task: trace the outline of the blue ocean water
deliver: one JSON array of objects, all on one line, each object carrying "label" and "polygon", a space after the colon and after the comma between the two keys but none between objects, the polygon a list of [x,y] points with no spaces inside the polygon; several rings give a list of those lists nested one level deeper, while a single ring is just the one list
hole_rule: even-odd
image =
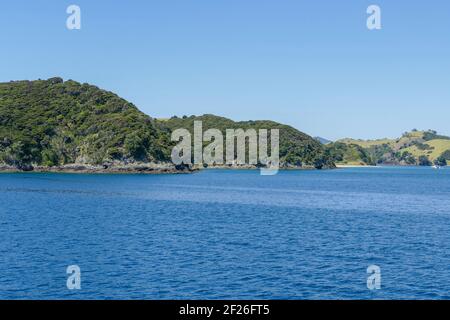
[{"label": "blue ocean water", "polygon": [[[0,298],[7,299],[332,299],[450,299],[450,169],[376,167],[322,171],[283,171],[275,176],[260,176],[258,171],[205,170],[199,173],[182,175],[88,175],[66,174],[0,174]],[[81,267],[81,290],[68,290],[66,269],[70,264]],[[381,267],[381,290],[367,289],[367,268],[370,264]]]}]

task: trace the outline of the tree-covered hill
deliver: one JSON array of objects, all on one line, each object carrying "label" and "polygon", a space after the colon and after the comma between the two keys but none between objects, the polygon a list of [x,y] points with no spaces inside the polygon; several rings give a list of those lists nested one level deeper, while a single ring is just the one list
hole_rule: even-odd
[{"label": "tree-covered hill", "polygon": [[280,155],[285,164],[314,166],[318,168],[335,166],[333,162],[319,142],[291,127],[270,121],[257,121],[237,122],[227,119],[210,115],[200,117],[178,118],[174,117],[167,121],[158,121],[141,112],[132,104],[112,93],[88,84],[82,84],[72,80],[64,81],[60,78],[52,78],[47,80],[27,81],[17,81],[0,84],[0,163],[21,169],[27,169],[34,166],[53,167],[69,166],[73,164],[100,165],[146,163],[169,163],[172,148],[175,143],[170,141],[171,130],[181,127],[187,128],[193,124],[194,119],[203,120],[205,129],[210,128],[224,129],[241,128],[267,129],[280,128]]},{"label": "tree-covered hill", "polygon": [[225,135],[226,129],[254,129],[258,132],[259,129],[279,129],[280,137],[280,162],[286,166],[311,166],[317,168],[331,168],[335,167],[334,163],[330,156],[326,153],[324,147],[316,140],[292,127],[271,121],[243,121],[237,122],[223,117],[208,114],[201,116],[194,116],[174,117],[160,121],[172,130],[180,128],[185,128],[192,132],[194,125],[194,121],[202,121],[203,131],[213,128],[218,129]]},{"label": "tree-covered hill", "polygon": [[170,161],[169,135],[153,119],[141,112],[132,104],[112,93],[100,89],[94,86],[73,81],[63,81],[60,77],[46,80],[0,83],[0,162],[19,167],[33,164],[37,165],[52,166],[75,163],[98,164],[117,160],[126,162],[141,161]]},{"label": "tree-covered hill", "polygon": [[376,164],[374,160],[369,153],[362,147],[356,144],[349,144],[338,142],[332,143],[326,145],[325,147],[327,151],[337,164],[348,165],[374,165]]}]

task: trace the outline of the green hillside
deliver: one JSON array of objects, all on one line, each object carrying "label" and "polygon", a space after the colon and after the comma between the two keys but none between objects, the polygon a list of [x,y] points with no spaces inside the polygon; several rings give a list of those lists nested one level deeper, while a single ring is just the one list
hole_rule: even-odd
[{"label": "green hillside", "polygon": [[380,164],[415,165],[430,165],[434,163],[444,165],[450,161],[450,137],[439,135],[433,130],[424,131],[413,130],[413,131],[404,133],[400,138],[396,139],[363,140],[347,139],[342,139],[337,142],[349,145],[356,145],[361,147],[368,154],[370,159],[374,162]]},{"label": "green hillside", "polygon": [[0,83],[0,162],[20,167],[29,164],[52,166],[74,163],[99,164],[116,160],[125,162],[144,161],[168,161],[170,156],[169,137],[153,119],[141,112],[132,104],[111,93],[91,85],[70,81],[63,82],[59,77],[46,80]]},{"label": "green hillside", "polygon": [[376,164],[369,154],[364,148],[359,145],[355,144],[349,144],[338,142],[326,145],[326,150],[334,160],[337,165],[374,165]]},{"label": "green hillside", "polygon": [[163,120],[162,123],[167,126],[172,130],[183,128],[193,131],[194,121],[202,121],[204,131],[213,128],[221,130],[225,136],[225,129],[236,129],[240,128],[246,130],[252,128],[256,130],[261,129],[280,129],[280,162],[286,165],[305,166],[312,166],[318,168],[334,168],[334,163],[331,157],[326,153],[324,148],[321,143],[309,136],[289,126],[271,121],[246,121],[236,122],[226,118],[213,115],[204,115],[202,116],[186,116],[181,118],[175,117]]}]

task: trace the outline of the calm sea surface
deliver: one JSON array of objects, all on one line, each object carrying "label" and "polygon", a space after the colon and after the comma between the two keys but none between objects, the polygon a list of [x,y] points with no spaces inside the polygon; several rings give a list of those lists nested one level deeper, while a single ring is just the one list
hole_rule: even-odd
[{"label": "calm sea surface", "polygon": [[[284,171],[275,176],[260,176],[258,171],[209,170],[187,175],[87,175],[65,174],[0,174],[0,298],[51,299],[123,299],[128,298],[151,299],[388,299],[450,299],[450,169],[435,170],[428,168],[352,168],[332,171]],[[66,269],[70,264],[81,267],[81,290],[68,290]],[[367,290],[367,268],[370,264],[381,267],[381,290]]]}]

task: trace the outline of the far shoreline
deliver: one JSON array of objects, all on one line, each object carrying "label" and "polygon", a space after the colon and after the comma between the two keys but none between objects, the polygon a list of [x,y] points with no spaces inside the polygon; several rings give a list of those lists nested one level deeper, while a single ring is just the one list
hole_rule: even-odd
[{"label": "far shoreline", "polygon": [[[204,170],[259,170],[263,168],[251,165],[230,166],[224,165],[209,166],[189,165],[175,165],[171,163],[141,163],[132,165],[115,165],[109,166],[77,164],[73,164],[51,167],[29,165],[22,168],[4,164],[0,164],[0,173],[52,173],[89,174],[186,174],[198,172]],[[307,166],[283,166],[277,169],[280,171],[290,171],[333,170],[338,168],[336,167],[315,168],[309,165]]]},{"label": "far shoreline", "polygon": [[[79,165],[69,165],[54,167],[50,167],[38,166],[22,169],[12,166],[0,164],[0,174],[17,173],[38,173],[83,174],[101,174],[124,175],[128,174],[137,175],[181,174],[187,174],[199,172],[205,170],[222,170],[227,171],[260,170],[261,168],[247,165],[241,166],[184,166],[186,165],[177,166],[167,163],[163,164],[147,164],[133,165],[111,166],[107,167],[103,166]],[[411,168],[415,167],[420,168],[432,168],[432,166],[416,166],[394,165],[361,165],[353,164],[349,165],[343,164],[337,164],[333,169],[328,167],[319,169],[312,166],[297,166],[281,167],[277,169],[280,171],[324,171],[357,168]]]},{"label": "far shoreline", "polygon": [[[336,167],[339,168],[378,168],[383,166],[367,165],[352,165],[336,164]],[[394,165],[391,167],[401,167],[403,166],[398,166]]]},{"label": "far shoreline", "polygon": [[182,165],[183,166],[177,166],[170,164],[155,164],[150,164],[123,165],[117,166],[101,166],[83,165],[75,164],[51,167],[39,166],[30,166],[22,168],[0,164],[0,173],[59,173],[82,174],[181,174],[192,173],[199,170],[198,169]]}]

